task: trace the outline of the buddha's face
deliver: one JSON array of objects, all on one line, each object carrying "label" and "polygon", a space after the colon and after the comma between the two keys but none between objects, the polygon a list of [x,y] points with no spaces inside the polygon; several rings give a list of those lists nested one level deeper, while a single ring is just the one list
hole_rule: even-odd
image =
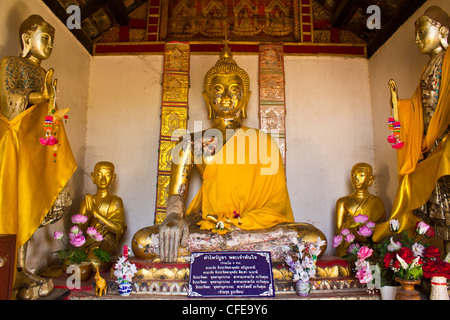
[{"label": "buddha's face", "polygon": [[43,27],[39,27],[29,36],[27,40],[30,46],[29,56],[30,55],[40,60],[44,60],[49,58],[52,52],[53,46],[53,42],[54,38],[51,33],[48,29]]},{"label": "buddha's face", "polygon": [[103,190],[104,189],[108,189],[113,182],[115,178],[114,169],[109,166],[105,165],[99,165],[101,166],[96,166],[94,171],[91,175],[93,181],[99,189]]},{"label": "buddha's face", "polygon": [[438,27],[425,20],[421,20],[416,26],[416,37],[415,42],[419,49],[421,53],[429,55],[436,51],[437,49],[441,47],[441,38],[442,36]]},{"label": "buddha's face", "polygon": [[352,168],[351,174],[351,178],[352,184],[356,191],[357,190],[364,190],[368,188],[372,183],[373,181],[373,177],[370,168],[369,168],[365,166],[356,166]]},{"label": "buddha's face", "polygon": [[242,79],[235,75],[217,75],[212,79],[209,95],[209,104],[218,117],[228,117],[238,115],[243,106],[244,87]]}]

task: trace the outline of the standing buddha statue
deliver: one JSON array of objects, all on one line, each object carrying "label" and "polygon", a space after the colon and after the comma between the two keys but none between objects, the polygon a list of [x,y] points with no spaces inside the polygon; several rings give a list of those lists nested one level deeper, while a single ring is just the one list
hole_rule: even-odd
[{"label": "standing buddha statue", "polygon": [[[167,206],[167,215],[162,224],[141,229],[133,236],[132,249],[137,258],[148,260],[158,258],[164,262],[176,262],[179,256],[187,256],[194,251],[256,250],[271,251],[273,260],[280,259],[283,246],[288,246],[294,237],[299,237],[305,241],[317,241],[318,236],[325,241],[325,235],[311,224],[294,222],[281,155],[276,141],[264,132],[243,126],[242,119],[247,117],[247,107],[250,96],[249,77],[246,71],[237,65],[226,43],[219,60],[205,75],[203,95],[213,127],[202,132],[185,135],[174,148]],[[195,164],[202,178],[202,184],[198,193],[186,210],[185,203],[192,169]],[[324,244],[322,252],[327,248]]]},{"label": "standing buddha statue", "polygon": [[[391,105],[401,125],[400,139],[405,145],[398,150],[397,161],[400,183],[394,203],[390,219],[397,219],[400,223],[399,232],[412,229],[416,221],[422,219],[434,226],[436,231],[436,236],[444,241],[446,251],[450,252],[450,161],[448,156],[450,152],[450,143],[448,139],[450,120],[450,56],[448,50],[448,38],[450,27],[450,16],[439,7],[433,6],[426,10],[424,14],[415,23],[416,43],[421,53],[428,55],[430,59],[423,71],[418,86],[411,99],[398,99],[398,91],[396,83],[392,80],[388,81],[391,94]],[[390,235],[389,222],[376,226],[373,237],[374,241],[378,241]]]},{"label": "standing buddha statue", "polygon": [[[0,150],[0,177],[0,234],[16,234],[18,249],[15,286],[13,296],[18,299],[36,299],[49,294],[53,288],[52,280],[39,277],[28,270],[26,264],[28,242],[38,228],[57,221],[72,206],[66,184],[77,167],[66,136],[63,124],[58,122],[55,114],[50,115],[49,110],[58,111],[54,106],[56,93],[56,80],[53,81],[53,69],[45,70],[41,67],[41,62],[49,58],[52,53],[55,29],[41,17],[37,15],[32,15],[20,25],[20,35],[22,50],[20,57],[4,57],[0,63]],[[42,138],[50,129],[46,124],[51,118],[53,122],[51,134],[46,138]],[[41,141],[47,141],[47,138],[53,141],[53,146],[44,146]]]}]

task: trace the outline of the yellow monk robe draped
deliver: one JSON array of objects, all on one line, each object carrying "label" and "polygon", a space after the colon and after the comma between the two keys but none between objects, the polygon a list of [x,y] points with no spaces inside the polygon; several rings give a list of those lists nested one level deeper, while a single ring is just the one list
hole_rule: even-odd
[{"label": "yellow monk robe draped", "polygon": [[241,127],[214,156],[214,161],[209,162],[203,174],[203,183],[198,193],[187,209],[187,214],[197,212],[201,207],[203,220],[199,224],[201,228],[209,230],[215,228],[215,223],[204,218],[210,214],[226,213],[231,214],[235,211],[240,214],[241,225],[237,219],[232,219],[232,223],[242,229],[248,230],[268,228],[284,222],[294,222],[290,201],[288,193],[282,159],[276,141],[264,132],[256,129]]},{"label": "yellow monk robe draped", "polygon": [[29,108],[10,121],[0,115],[0,234],[17,234],[17,247],[19,247],[26,243],[40,225],[42,220],[51,208],[58,195],[76,169],[76,164],[62,122],[59,126],[57,137],[60,145],[57,153],[56,162],[54,162],[54,152],[51,147],[40,145],[39,137],[44,137],[44,121],[48,111],[48,103],[43,103]]},{"label": "yellow monk robe draped", "polygon": [[[399,118],[401,125],[401,134],[400,138],[405,144],[404,148],[398,149],[397,158],[397,163],[399,175],[399,187],[394,202],[390,219],[397,219],[401,225],[399,231],[412,229],[419,218],[413,215],[412,210],[417,209],[428,201],[438,179],[445,175],[450,175],[450,143],[447,135],[435,149],[430,157],[420,162],[423,152],[429,151],[437,139],[443,135],[450,123],[450,50],[445,53],[442,69],[442,76],[438,104],[428,128],[427,134],[423,137],[423,117],[422,92],[420,84],[411,98],[399,100],[398,108]],[[389,221],[375,227],[373,241],[379,241],[392,234],[389,231]]]}]

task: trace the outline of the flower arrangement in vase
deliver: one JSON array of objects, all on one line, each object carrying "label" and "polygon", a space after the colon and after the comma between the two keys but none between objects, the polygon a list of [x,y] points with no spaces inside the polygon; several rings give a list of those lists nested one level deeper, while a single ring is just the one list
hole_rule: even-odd
[{"label": "flower arrangement in vase", "polygon": [[130,263],[128,259],[128,250],[129,252],[128,246],[125,245],[123,248],[123,256],[119,258],[114,266],[115,272],[114,270],[114,275],[117,279],[116,281],[119,287],[119,294],[123,296],[128,296],[131,292],[132,287],[131,283],[134,276],[137,271],[135,264]]},{"label": "flower arrangement in vase", "polygon": [[315,276],[316,272],[316,261],[321,252],[321,248],[326,242],[318,237],[316,242],[310,242],[300,241],[295,237],[292,239],[293,243],[289,251],[285,256],[285,261],[293,275],[293,278],[298,296],[308,296],[311,290],[310,278]]},{"label": "flower arrangement in vase", "polygon": [[98,248],[100,242],[103,241],[103,236],[93,227],[88,227],[85,232],[82,229],[82,225],[86,223],[88,218],[84,215],[76,214],[71,217],[71,221],[74,225],[70,229],[68,236],[68,242],[63,241],[64,232],[58,231],[54,232],[53,238],[62,242],[66,249],[55,251],[55,252],[59,259],[60,259],[66,263],[73,264],[80,266],[86,266],[85,270],[86,277],[88,278],[90,274],[90,265],[87,261],[89,249],[93,246],[97,246],[93,251],[96,256],[102,261],[107,262],[111,259],[109,253]]},{"label": "flower arrangement in vase", "polygon": [[[375,246],[378,258],[378,264],[384,276],[391,275],[394,280],[400,283],[402,287],[397,294],[396,299],[415,300],[421,300],[418,292],[414,290],[414,285],[419,284],[424,273],[423,268],[424,264],[433,256],[437,248],[432,245],[423,243],[424,238],[430,238],[434,236],[434,229],[423,221],[416,223],[414,230],[414,235],[411,239],[406,231],[402,232],[400,240],[392,237]],[[390,229],[394,232],[398,230],[398,220],[390,220]]]}]

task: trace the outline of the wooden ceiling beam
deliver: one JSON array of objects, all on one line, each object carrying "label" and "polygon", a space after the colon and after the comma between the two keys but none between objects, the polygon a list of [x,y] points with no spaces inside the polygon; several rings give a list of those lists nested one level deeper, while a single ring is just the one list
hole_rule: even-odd
[{"label": "wooden ceiling beam", "polygon": [[[374,37],[370,39],[367,45],[367,54],[369,59],[398,29],[402,25],[427,1],[425,0],[409,0],[404,2],[403,6],[399,9],[397,15],[392,18],[386,25],[382,25]],[[410,32],[414,32],[413,28]]]},{"label": "wooden ceiling beam", "polygon": [[339,2],[339,3],[334,14],[331,19],[331,27],[333,28],[337,28],[341,27],[348,18],[353,14],[355,9],[355,5],[357,4],[357,0],[343,0]]},{"label": "wooden ceiling beam", "polygon": [[128,26],[130,20],[128,10],[123,1],[124,0],[105,0],[107,5],[109,9],[113,15],[116,22],[120,24],[122,26]]},{"label": "wooden ceiling beam", "polygon": [[106,5],[105,1],[99,0],[96,1],[92,1],[85,5],[86,6],[81,7],[81,19],[82,21],[87,18],[88,18],[94,14],[97,11]]}]

